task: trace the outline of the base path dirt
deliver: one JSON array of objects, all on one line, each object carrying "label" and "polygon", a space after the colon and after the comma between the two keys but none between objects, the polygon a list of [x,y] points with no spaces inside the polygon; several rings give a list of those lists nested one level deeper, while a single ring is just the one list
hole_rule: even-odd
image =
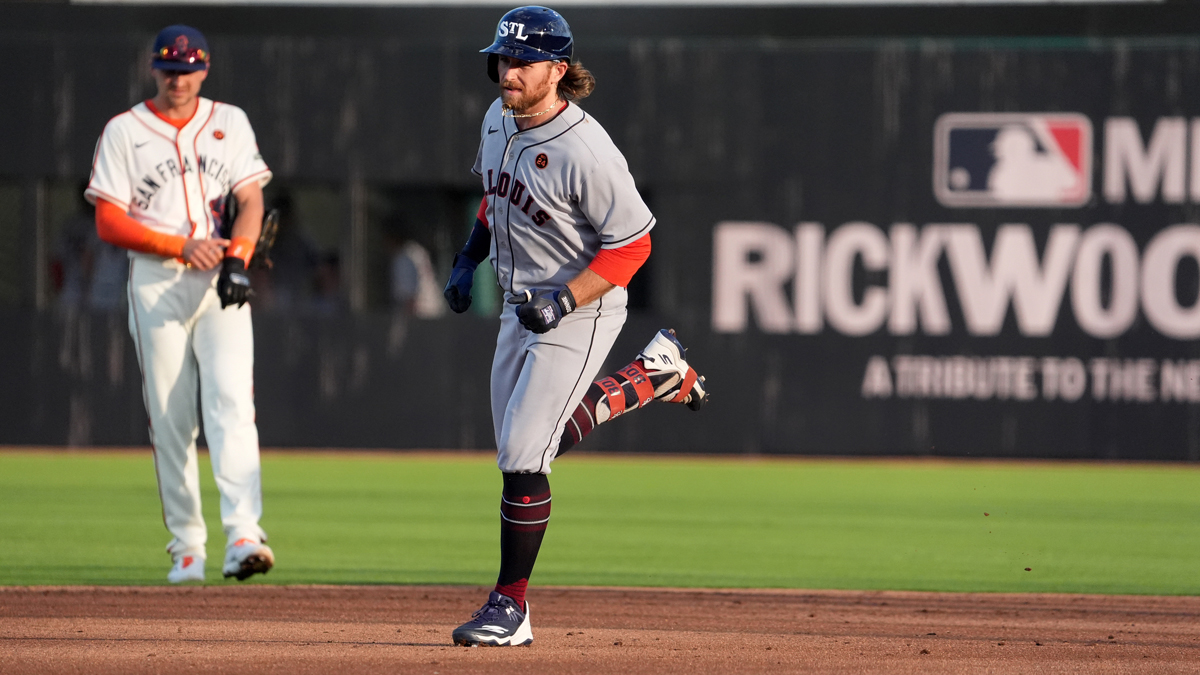
[{"label": "base path dirt", "polygon": [[1200,673],[1200,597],[1170,597],[811,591],[534,588],[529,595],[535,640],[532,646],[513,648],[466,648],[450,646],[450,631],[482,603],[488,589],[464,587],[310,587],[231,586],[182,588],[0,588],[0,672],[5,673],[334,673],[781,673]]}]

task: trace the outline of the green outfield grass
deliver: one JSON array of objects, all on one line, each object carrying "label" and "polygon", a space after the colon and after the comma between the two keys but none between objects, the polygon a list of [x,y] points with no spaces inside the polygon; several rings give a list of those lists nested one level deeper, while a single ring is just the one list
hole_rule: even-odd
[{"label": "green outfield grass", "polygon": [[[579,453],[555,463],[553,517],[533,581],[543,585],[602,585],[1200,594],[1200,469],[1181,465],[1142,465],[598,457]],[[248,583],[412,583],[492,584],[498,565],[499,474],[490,458],[475,455],[373,456],[290,455],[274,453],[264,456],[265,524],[278,558],[276,571]],[[0,585],[65,584],[161,584],[169,567],[151,457],[145,454],[0,452]],[[201,468],[209,526],[209,583],[230,584],[218,576],[224,541],[220,528],[217,496],[206,458]]]}]

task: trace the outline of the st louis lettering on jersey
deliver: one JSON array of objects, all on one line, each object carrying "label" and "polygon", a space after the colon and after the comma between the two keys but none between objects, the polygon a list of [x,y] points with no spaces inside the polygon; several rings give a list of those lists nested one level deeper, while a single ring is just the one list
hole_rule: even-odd
[{"label": "st louis lettering on jersey", "polygon": [[[530,216],[535,225],[542,226],[549,220],[550,216],[544,209],[538,208],[534,209],[537,205],[532,195],[526,195],[526,185],[519,180],[513,181],[510,175],[506,172],[501,172],[498,182],[493,186],[492,177],[494,170],[488,169],[488,186],[485,194],[489,196],[496,195],[502,199],[507,198],[511,205],[520,207],[522,213]],[[545,154],[539,154],[538,159],[546,158]]]},{"label": "st louis lettering on jersey", "polygon": [[585,269],[599,250],[620,247],[647,234],[656,221],[639,194],[624,158],[602,126],[574,103],[567,103],[564,110],[545,124],[520,132],[513,119],[504,115],[498,98],[485,116],[481,130],[481,143],[473,171],[482,178],[488,197],[488,220],[492,229],[492,258],[501,287],[513,294],[529,288],[563,285]]}]

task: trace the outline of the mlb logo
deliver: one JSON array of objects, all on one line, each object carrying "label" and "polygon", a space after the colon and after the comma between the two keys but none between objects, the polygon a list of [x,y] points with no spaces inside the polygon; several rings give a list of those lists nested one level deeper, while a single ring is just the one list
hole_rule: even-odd
[{"label": "mlb logo", "polygon": [[1092,127],[1087,117],[1073,113],[949,113],[941,116],[936,122],[934,134],[934,192],[941,205],[953,207],[1076,207],[1084,205],[1091,198],[1092,152]]}]

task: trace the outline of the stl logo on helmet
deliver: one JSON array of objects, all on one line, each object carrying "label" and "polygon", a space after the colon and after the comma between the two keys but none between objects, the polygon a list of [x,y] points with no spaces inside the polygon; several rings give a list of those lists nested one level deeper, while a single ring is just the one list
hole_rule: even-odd
[{"label": "stl logo on helmet", "polygon": [[525,24],[514,22],[500,22],[498,29],[498,37],[506,37],[511,34],[516,39],[523,41],[527,40],[528,36],[523,33]]}]

